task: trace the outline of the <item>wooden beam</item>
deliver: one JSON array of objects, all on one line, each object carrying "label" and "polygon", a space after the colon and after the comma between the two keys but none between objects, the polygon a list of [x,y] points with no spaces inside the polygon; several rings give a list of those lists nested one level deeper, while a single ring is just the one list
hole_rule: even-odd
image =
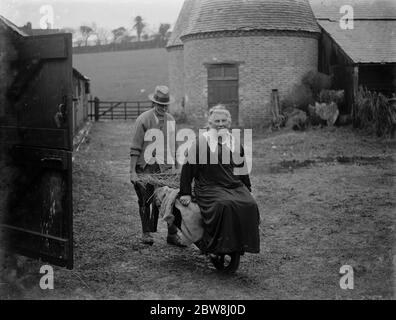
[{"label": "wooden beam", "polygon": [[22,60],[45,59],[65,59],[68,57],[67,46],[67,38],[65,34],[53,34],[55,35],[35,36],[26,37],[21,41],[20,50],[20,57]]}]

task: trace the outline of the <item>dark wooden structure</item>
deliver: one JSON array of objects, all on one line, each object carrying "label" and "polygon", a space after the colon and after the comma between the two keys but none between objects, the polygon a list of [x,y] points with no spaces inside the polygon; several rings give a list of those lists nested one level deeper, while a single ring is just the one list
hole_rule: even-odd
[{"label": "dark wooden structure", "polygon": [[68,268],[73,268],[72,175],[72,34],[60,34],[33,36],[26,35],[4,18],[0,16],[0,39],[3,57],[0,68],[8,71],[1,74],[1,81],[4,85],[0,95],[0,177],[0,216],[1,246],[3,250],[19,253]]},{"label": "dark wooden structure", "polygon": [[229,63],[225,64],[206,64],[208,76],[208,107],[210,108],[217,104],[223,104],[230,112],[234,125],[238,125],[239,113],[239,92],[238,84],[239,86],[238,77],[239,76],[238,69],[238,64]]},{"label": "dark wooden structure", "polygon": [[359,87],[361,86],[371,91],[380,92],[389,98],[396,93],[396,38],[393,33],[396,28],[396,8],[394,0],[371,1],[367,0],[351,0],[349,4],[353,7],[353,20],[349,14],[348,27],[342,25],[341,20],[344,15],[339,9],[346,3],[342,0],[334,0],[327,2],[312,1],[311,6],[322,33],[319,43],[319,61],[318,68],[320,72],[333,75],[333,89],[344,89],[347,104],[341,112],[354,114],[354,98]]},{"label": "dark wooden structure", "polygon": [[83,127],[84,123],[88,120],[88,104],[90,89],[90,79],[79,72],[77,69],[73,68],[73,76],[72,80],[73,86],[73,134],[77,134],[79,130]]},{"label": "dark wooden structure", "polygon": [[333,89],[339,90],[340,89],[345,90],[345,97],[346,103],[343,109],[339,110],[344,114],[349,113],[353,115],[354,112],[353,107],[355,97],[360,86],[372,91],[380,92],[389,97],[396,93],[396,63],[390,62],[375,62],[369,63],[355,62],[331,36],[325,29],[323,29],[319,47],[319,63],[318,67],[319,71],[333,76]]}]

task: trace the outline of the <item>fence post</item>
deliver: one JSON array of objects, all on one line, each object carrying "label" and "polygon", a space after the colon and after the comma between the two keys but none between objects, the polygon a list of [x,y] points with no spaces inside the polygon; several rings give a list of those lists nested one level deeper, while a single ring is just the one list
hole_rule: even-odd
[{"label": "fence post", "polygon": [[110,104],[111,112],[111,120],[113,120],[113,103]]},{"label": "fence post", "polygon": [[127,120],[127,111],[126,102],[124,102],[124,106],[125,120]]},{"label": "fence post", "polygon": [[138,117],[140,114],[140,103],[138,100],[137,104],[138,110]]},{"label": "fence post", "polygon": [[100,101],[98,97],[95,97],[94,100],[94,105],[95,117],[95,121],[98,121],[99,119],[99,107]]}]

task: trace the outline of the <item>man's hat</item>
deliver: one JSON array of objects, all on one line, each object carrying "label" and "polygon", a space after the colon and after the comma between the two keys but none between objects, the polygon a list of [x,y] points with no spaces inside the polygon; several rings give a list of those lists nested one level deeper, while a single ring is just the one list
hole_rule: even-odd
[{"label": "man's hat", "polygon": [[168,105],[173,102],[173,98],[169,95],[169,88],[166,86],[160,85],[155,88],[155,92],[152,94],[151,94],[148,96],[150,100],[158,104],[164,105]]}]

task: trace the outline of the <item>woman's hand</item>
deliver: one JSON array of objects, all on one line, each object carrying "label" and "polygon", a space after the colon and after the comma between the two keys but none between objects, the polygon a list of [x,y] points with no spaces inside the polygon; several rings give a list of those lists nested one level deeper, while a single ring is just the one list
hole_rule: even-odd
[{"label": "woman's hand", "polygon": [[188,206],[190,204],[191,200],[191,196],[189,195],[184,195],[180,197],[180,203],[185,206]]}]

